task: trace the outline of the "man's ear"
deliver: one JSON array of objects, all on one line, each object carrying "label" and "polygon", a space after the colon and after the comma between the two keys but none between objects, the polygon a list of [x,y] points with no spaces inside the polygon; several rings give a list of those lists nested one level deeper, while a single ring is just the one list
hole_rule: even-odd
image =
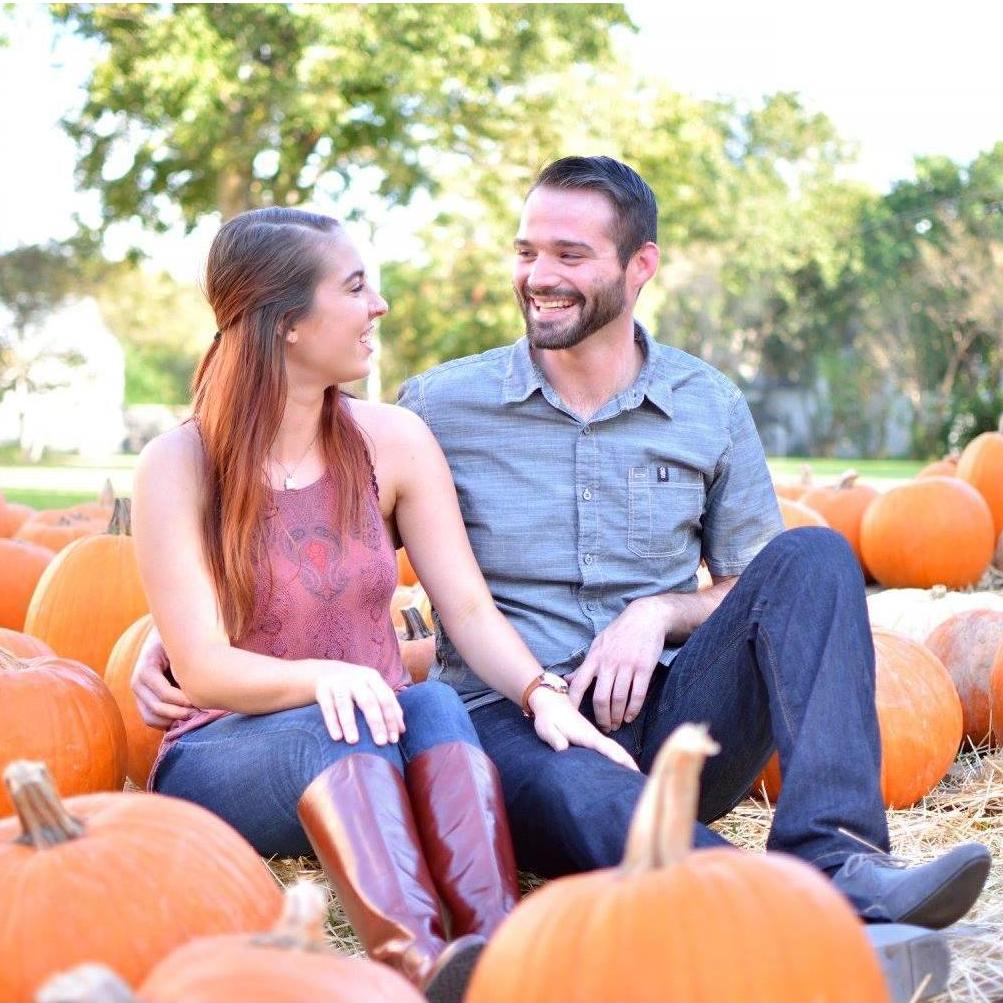
[{"label": "man's ear", "polygon": [[642,245],[632,256],[627,268],[628,274],[628,281],[639,290],[656,274],[660,260],[660,251],[656,243],[649,241]]}]

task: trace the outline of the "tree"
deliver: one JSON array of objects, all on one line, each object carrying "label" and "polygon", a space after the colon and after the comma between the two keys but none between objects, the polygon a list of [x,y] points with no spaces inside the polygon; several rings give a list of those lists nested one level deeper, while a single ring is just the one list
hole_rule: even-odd
[{"label": "tree", "polygon": [[53,15],[79,33],[104,43],[104,54],[89,80],[87,103],[63,123],[79,146],[78,183],[100,191],[106,223],[138,216],[146,225],[164,229],[176,210],[190,230],[201,216],[219,209],[225,218],[252,206],[301,203],[318,189],[337,194],[359,170],[375,169],[379,176],[378,193],[387,203],[406,202],[419,187],[433,188],[436,155],[450,151],[472,163],[522,119],[528,77],[541,71],[606,55],[610,28],[631,23],[620,5],[350,4],[113,4],[51,4]]}]

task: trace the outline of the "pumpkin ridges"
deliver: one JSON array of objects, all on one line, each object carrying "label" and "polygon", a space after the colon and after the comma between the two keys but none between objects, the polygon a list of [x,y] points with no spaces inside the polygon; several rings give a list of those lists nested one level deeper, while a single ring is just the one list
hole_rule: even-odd
[{"label": "pumpkin ridges", "polygon": [[830,526],[847,540],[866,576],[868,571],[864,562],[860,545],[860,528],[864,513],[879,493],[875,488],[869,485],[858,483],[858,473],[848,469],[837,484],[815,488],[806,492],[799,500],[802,504],[818,512]]},{"label": "pumpkin ridges", "polygon": [[975,487],[985,499],[992,515],[994,530],[994,541],[1003,531],[1003,415],[999,420],[998,430],[994,432],[985,432],[975,437],[963,450],[957,466],[957,476]]}]

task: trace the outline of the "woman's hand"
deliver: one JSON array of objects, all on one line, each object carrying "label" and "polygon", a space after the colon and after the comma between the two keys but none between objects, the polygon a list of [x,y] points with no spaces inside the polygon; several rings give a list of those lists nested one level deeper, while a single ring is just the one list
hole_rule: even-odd
[{"label": "woman's hand", "polygon": [[402,709],[393,690],[376,670],[368,667],[339,662],[330,664],[329,671],[322,672],[317,679],[315,694],[331,737],[337,741],[344,740],[351,745],[360,741],[355,712],[357,706],[362,713],[377,746],[397,741],[405,729]]},{"label": "woman's hand", "polygon": [[170,662],[157,630],[154,626],[149,632],[137,659],[130,683],[141,717],[148,726],[166,731],[174,722],[187,719],[197,710],[182,690],[173,683],[169,676]]},{"label": "woman's hand", "polygon": [[530,705],[534,715],[534,727],[539,738],[558,751],[565,750],[572,745],[593,749],[615,762],[637,772],[638,767],[628,752],[614,740],[603,735],[582,715],[567,696],[539,686],[530,697]]}]

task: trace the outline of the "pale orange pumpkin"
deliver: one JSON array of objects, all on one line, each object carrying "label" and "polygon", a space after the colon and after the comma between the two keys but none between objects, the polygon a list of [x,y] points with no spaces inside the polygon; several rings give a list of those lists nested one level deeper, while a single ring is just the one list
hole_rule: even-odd
[{"label": "pale orange pumpkin", "polygon": [[942,585],[936,585],[929,589],[888,589],[878,592],[867,597],[868,612],[871,624],[896,631],[923,643],[938,625],[958,613],[970,610],[985,609],[1003,611],[1003,595],[983,591],[967,592],[951,591]]},{"label": "pale orange pumpkin", "polygon": [[994,529],[994,542],[1003,532],[1003,416],[1001,416],[998,431],[982,433],[974,438],[963,450],[957,466],[957,476],[977,489],[985,499],[992,514]]},{"label": "pale orange pumpkin", "polygon": [[49,646],[39,639],[25,633],[0,626],[0,648],[19,659],[28,659],[43,656],[51,656],[55,654]]},{"label": "pale orange pumpkin", "polygon": [[127,501],[118,498],[114,516],[107,532],[76,541],[62,551],[46,569],[35,590],[25,620],[24,630],[42,639],[61,655],[79,660],[102,674],[114,644],[126,629],[149,610],[139,575],[133,540],[129,534],[129,510]]},{"label": "pale orange pumpkin", "polygon": [[828,527],[828,523],[821,514],[798,501],[791,500],[780,497],[778,503],[781,515],[786,529],[790,529],[808,526]]},{"label": "pale orange pumpkin", "polygon": [[916,474],[916,478],[922,478],[932,476],[956,476],[958,461],[960,456],[960,452],[954,451],[941,459],[932,462],[923,468]]},{"label": "pale orange pumpkin", "polygon": [[151,727],[143,721],[130,685],[132,674],[143,646],[153,626],[152,615],[146,614],[126,629],[113,647],[104,672],[104,679],[120,711],[125,727],[127,742],[127,777],[138,787],[145,789],[150,771],[157,756],[164,735],[162,731]]},{"label": "pale orange pumpkin", "polygon": [[955,614],[942,622],[925,638],[924,645],[940,659],[949,673],[960,697],[964,718],[964,736],[977,746],[991,739],[991,705],[990,676],[995,656],[1003,640],[1003,611],[984,609],[974,609]]},{"label": "pale orange pumpkin", "polygon": [[[22,659],[0,649],[0,769],[16,759],[33,758],[46,762],[60,789],[71,795],[97,791],[120,790],[124,782],[126,765],[126,737],[120,714],[108,689],[98,675],[81,663],[51,655]],[[0,789],[0,817],[9,814],[12,807],[5,793]]]},{"label": "pale orange pumpkin", "polygon": [[868,571],[863,560],[860,545],[860,528],[864,513],[873,500],[880,494],[873,486],[859,483],[857,471],[850,470],[845,473],[835,485],[821,486],[810,489],[800,498],[800,503],[817,512],[825,519],[829,526],[846,539],[862,567],[862,571],[867,577]]},{"label": "pale orange pumpkin", "polygon": [[657,757],[629,833],[622,866],[554,880],[523,899],[490,940],[475,969],[465,1003],[528,1000],[538,1003],[660,1000],[664,1003],[764,1003],[818,1003],[887,1001],[889,996],[877,957],[850,905],[822,874],[804,862],[777,853],[754,854],[731,848],[690,850],[703,759],[717,750],[701,726],[684,725],[671,736]]},{"label": "pale orange pumpkin", "polygon": [[[953,763],[963,736],[962,705],[950,675],[937,657],[922,644],[899,633],[881,628],[873,628],[873,639],[875,650],[875,699],[881,744],[881,790],[885,805],[890,808],[906,808],[913,805],[933,789],[945,776]],[[775,753],[751,790],[754,796],[764,787],[770,802],[777,802],[782,785],[779,759]]]},{"label": "pale orange pumpkin", "polygon": [[990,510],[983,497],[969,484],[960,478],[934,476],[897,485],[871,502],[863,516],[860,539],[863,561],[879,583],[891,588],[914,587],[927,588],[940,583],[953,589],[975,584],[989,565],[995,540]]},{"label": "pale orange pumpkin", "polygon": [[14,502],[2,502],[0,506],[0,538],[9,538],[15,536],[20,528],[30,517],[34,515],[36,510],[27,505]]},{"label": "pale orange pumpkin", "polygon": [[26,520],[17,531],[16,538],[44,546],[58,553],[75,540],[100,533],[107,527],[107,520],[83,515],[65,510],[45,510],[37,513]]},{"label": "pale orange pumpkin", "polygon": [[803,494],[813,486],[813,478],[810,464],[802,464],[799,479],[795,481],[774,481],[774,488],[777,497],[795,501],[800,499]]},{"label": "pale orange pumpkin", "polygon": [[61,801],[43,764],[18,762],[7,767],[4,777],[17,816],[0,820],[0,955],[8,961],[0,966],[0,1000],[30,1000],[43,982],[54,974],[87,961],[106,964],[135,987],[161,958],[195,937],[221,933],[265,931],[281,911],[281,895],[267,867],[249,844],[225,823],[198,805],[171,797],[138,792],[83,795]]},{"label": "pale orange pumpkin", "polygon": [[38,582],[46,568],[56,555],[52,550],[33,543],[17,540],[0,539],[0,626],[22,632],[30,601]]}]

